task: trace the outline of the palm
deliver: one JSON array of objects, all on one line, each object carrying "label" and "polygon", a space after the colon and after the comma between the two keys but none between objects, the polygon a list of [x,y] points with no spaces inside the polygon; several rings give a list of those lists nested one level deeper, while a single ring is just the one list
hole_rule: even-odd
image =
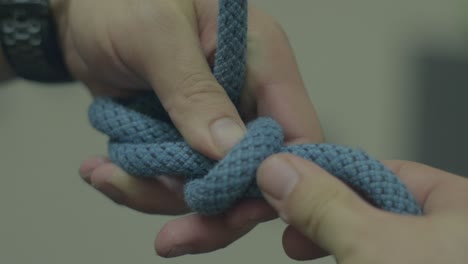
[{"label": "palm", "polygon": [[[69,2],[68,22],[61,34],[67,62],[73,74],[87,85],[93,95],[127,96],[140,89],[155,89],[163,104],[169,105],[170,99],[165,91],[156,88],[162,86],[178,90],[184,83],[185,68],[198,66],[191,60],[193,47],[187,47],[187,36],[195,35],[204,61],[212,61],[216,48],[217,0],[200,1],[145,0],[133,5],[124,0],[95,1],[89,0],[63,0]],[[241,101],[240,112],[246,120],[265,115],[274,117],[285,128],[286,143],[313,142],[322,141],[320,128],[314,111],[306,92],[286,37],[272,18],[256,9],[250,8],[249,37],[248,77]],[[208,217],[192,214],[169,222],[161,231],[157,239],[156,248],[161,255],[170,255],[173,247],[187,244],[194,245],[197,253],[219,249],[234,241],[252,229],[257,223],[275,218],[276,214],[264,201],[245,201],[222,216]],[[165,214],[183,214],[189,212],[182,198],[181,182],[173,179],[145,180],[132,177],[110,162],[95,158],[82,163],[81,176],[109,196],[109,188],[118,189],[122,194],[116,202],[146,213]],[[189,22],[191,27],[183,27],[176,18],[182,15],[184,23]],[[103,17],[98,10],[107,10],[110,4],[113,10]],[[181,39],[172,39],[176,34]],[[181,63],[171,63],[175,60]]]}]

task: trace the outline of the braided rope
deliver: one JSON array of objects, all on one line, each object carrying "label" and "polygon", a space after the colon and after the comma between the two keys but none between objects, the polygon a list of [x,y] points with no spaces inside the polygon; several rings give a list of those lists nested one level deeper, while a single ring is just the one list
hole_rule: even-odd
[{"label": "braided rope", "polygon": [[[89,117],[93,126],[110,137],[109,146],[110,159],[131,175],[150,178],[166,175],[184,175],[186,180],[184,191],[185,199],[190,208],[202,214],[211,215],[223,213],[244,198],[260,198],[261,194],[255,182],[256,171],[261,162],[273,154],[283,152],[294,154],[314,162],[347,184],[373,205],[387,211],[404,214],[421,214],[421,210],[413,196],[396,176],[379,162],[362,151],[331,144],[309,144],[289,146],[283,146],[283,133],[279,124],[271,118],[260,118],[248,124],[248,130],[244,139],[229,152],[225,158],[218,162],[203,156],[188,145],[171,122],[157,97],[152,93],[148,92],[131,99],[115,99],[106,97],[96,98],[89,109]],[[245,76],[245,60],[247,25],[247,0],[220,0],[218,27],[218,46],[213,73],[219,82],[225,89],[231,100],[237,104]]]}]

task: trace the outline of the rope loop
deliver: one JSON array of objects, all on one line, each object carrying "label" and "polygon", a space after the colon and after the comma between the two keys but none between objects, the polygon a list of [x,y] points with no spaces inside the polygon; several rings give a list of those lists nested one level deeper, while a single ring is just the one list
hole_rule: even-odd
[{"label": "rope loop", "polygon": [[[257,167],[270,155],[281,152],[294,154],[316,163],[352,188],[373,205],[388,211],[404,214],[422,214],[421,209],[413,196],[398,178],[378,161],[372,158],[363,151],[331,144],[311,144],[283,146],[283,132],[281,127],[274,119],[262,117],[248,124],[248,130],[244,139],[229,152],[225,158],[218,162],[204,156],[190,147],[185,141],[172,123],[157,97],[152,92],[145,92],[136,97],[127,99],[118,99],[106,97],[95,98],[89,110],[89,118],[92,125],[98,130],[109,136],[109,155],[112,161],[128,173],[137,177],[153,178],[163,175],[183,175],[186,180],[184,190],[185,202],[196,212],[206,215],[216,215],[225,212],[241,200],[247,198],[262,198],[255,179]],[[213,74],[224,88],[232,101],[237,105],[245,79],[247,34],[247,0],[219,0],[218,43]]]}]

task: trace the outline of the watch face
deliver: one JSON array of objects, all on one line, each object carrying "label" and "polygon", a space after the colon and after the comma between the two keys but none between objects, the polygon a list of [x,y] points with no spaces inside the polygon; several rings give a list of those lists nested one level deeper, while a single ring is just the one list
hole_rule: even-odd
[{"label": "watch face", "polygon": [[12,68],[18,76],[28,80],[44,82],[61,82],[70,81],[71,77],[68,72],[62,56],[58,42],[54,24],[49,11],[49,0],[0,0],[0,41],[6,58]]},{"label": "watch face", "polygon": [[47,16],[49,11],[49,0],[0,0],[0,18],[10,17],[13,15],[19,21],[24,20],[31,16]]}]

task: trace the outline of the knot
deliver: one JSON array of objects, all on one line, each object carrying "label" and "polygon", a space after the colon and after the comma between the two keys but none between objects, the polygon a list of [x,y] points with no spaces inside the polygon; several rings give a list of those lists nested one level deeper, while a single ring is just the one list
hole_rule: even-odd
[{"label": "knot", "polygon": [[[204,156],[190,147],[185,141],[170,120],[160,101],[153,93],[147,92],[133,98],[125,99],[117,99],[105,97],[96,98],[89,109],[89,119],[94,127],[109,136],[109,153],[110,159],[132,176],[152,178],[164,175],[175,175],[184,176],[186,180],[184,191],[185,199],[189,207],[195,211],[207,215],[221,214],[240,200],[246,198],[260,198],[261,194],[256,184],[256,171],[261,162],[274,153],[284,152],[300,156],[317,164],[358,192],[363,198],[379,208],[396,213],[409,214],[421,214],[421,210],[413,196],[396,176],[379,162],[368,156],[365,152],[341,146],[328,144],[311,144],[288,146],[283,146],[283,133],[280,125],[270,118],[260,118],[248,124],[248,131],[243,140],[230,151],[224,159],[218,162]],[[219,5],[218,32],[218,43],[213,73],[233,102],[237,105],[244,81],[247,25],[247,0],[220,0]]]},{"label": "knot", "polygon": [[329,144],[308,144],[283,146],[283,133],[279,124],[271,118],[260,118],[248,124],[246,136],[219,162],[209,159],[191,148],[184,140],[169,120],[157,97],[149,93],[129,100],[117,100],[109,98],[97,98],[90,107],[89,115],[92,125],[97,129],[110,136],[109,151],[111,160],[130,174],[142,177],[157,177],[163,175],[183,175],[186,180],[184,191],[185,200],[191,209],[202,214],[211,215],[223,213],[241,200],[247,198],[260,198],[261,194],[256,184],[256,170],[265,159],[275,153],[290,153],[314,162],[347,184],[373,205],[391,212],[409,214],[420,214],[421,210],[414,198],[398,178],[388,169],[362,151],[342,146]]}]

